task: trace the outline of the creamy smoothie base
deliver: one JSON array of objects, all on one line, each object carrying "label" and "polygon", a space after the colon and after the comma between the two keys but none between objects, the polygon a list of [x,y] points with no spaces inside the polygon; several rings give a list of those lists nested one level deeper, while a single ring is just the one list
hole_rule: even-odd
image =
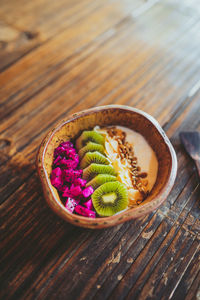
[{"label": "creamy smoothie base", "polygon": [[126,187],[128,191],[129,204],[128,205],[129,207],[133,207],[141,203],[146,197],[152,189],[155,183],[157,177],[158,167],[158,163],[156,155],[151,147],[143,136],[137,132],[126,127],[120,126],[110,126],[102,128],[95,126],[94,130],[104,135],[105,139],[105,149],[107,157],[110,161],[113,166],[118,173],[117,177],[119,181],[123,183]]}]

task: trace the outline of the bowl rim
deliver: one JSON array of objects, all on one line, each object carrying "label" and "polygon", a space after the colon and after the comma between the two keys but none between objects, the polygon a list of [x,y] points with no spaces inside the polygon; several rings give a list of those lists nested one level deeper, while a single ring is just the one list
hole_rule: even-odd
[{"label": "bowl rim", "polygon": [[[108,105],[104,106],[99,106],[84,110],[70,115],[65,119],[56,124],[56,126],[47,133],[40,146],[36,158],[36,163],[37,171],[41,181],[44,194],[47,204],[52,208],[55,213],[67,221],[75,225],[83,227],[94,228],[98,226],[102,228],[116,225],[123,222],[140,217],[149,213],[159,207],[164,202],[171,190],[174,184],[177,172],[177,159],[175,151],[172,145],[164,131],[156,119],[147,113],[139,109],[123,105]],[[63,204],[58,201],[51,184],[46,170],[44,164],[44,159],[47,148],[54,135],[66,124],[79,118],[101,111],[108,110],[111,109],[117,109],[136,113],[141,115],[145,118],[149,120],[159,133],[163,141],[166,145],[169,151],[171,158],[171,162],[170,171],[166,182],[157,195],[149,202],[145,203],[141,206],[128,209],[112,216],[93,219],[73,214],[67,211]]]}]

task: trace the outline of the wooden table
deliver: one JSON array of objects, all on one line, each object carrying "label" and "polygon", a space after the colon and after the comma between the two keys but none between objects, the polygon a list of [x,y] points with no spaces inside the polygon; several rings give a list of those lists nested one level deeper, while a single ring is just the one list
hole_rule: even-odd
[{"label": "wooden table", "polygon": [[[95,299],[199,299],[200,272],[199,255],[199,211],[200,189],[198,176],[193,162],[184,151],[179,139],[179,131],[186,130],[200,130],[200,0],[165,0],[161,1],[129,0],[61,0],[57,1],[43,0],[1,0],[0,9],[0,87],[0,152],[1,170],[0,179],[1,201],[1,295],[0,299],[71,299],[86,300]],[[43,137],[60,120],[70,114],[90,107],[115,103],[124,104],[144,110],[155,117],[163,127],[173,144],[177,154],[179,168],[174,188],[168,198],[160,208],[143,218],[125,223],[112,228],[97,231],[75,227],[65,222],[55,215],[46,205],[36,172],[34,163],[37,149]]]}]

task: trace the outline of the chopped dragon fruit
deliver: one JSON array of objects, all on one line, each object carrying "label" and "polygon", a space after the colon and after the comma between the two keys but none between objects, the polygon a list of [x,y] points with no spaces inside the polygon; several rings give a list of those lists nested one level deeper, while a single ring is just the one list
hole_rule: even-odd
[{"label": "chopped dragon fruit", "polygon": [[56,167],[56,168],[52,170],[51,177],[61,177],[62,173],[62,171],[60,167]]},{"label": "chopped dragon fruit", "polygon": [[60,190],[60,191],[64,193],[64,192],[68,190],[70,188],[66,185],[64,183],[63,185]]},{"label": "chopped dragon fruit", "polygon": [[63,192],[62,196],[65,197],[69,197],[70,196],[69,187],[66,186],[62,188],[62,192]]},{"label": "chopped dragon fruit", "polygon": [[[91,186],[85,188],[87,181],[81,178],[82,176],[83,170],[77,169],[79,162],[79,156],[76,150],[71,142],[67,141],[62,143],[56,148],[54,152],[54,156],[53,169],[51,175],[51,181],[52,185],[56,188],[62,196],[65,201],[65,206],[67,210],[71,213],[75,212],[80,215],[91,218],[96,218],[96,214],[93,207],[91,198],[84,203],[83,202],[85,198],[88,198],[94,191]],[[83,206],[78,204],[83,203]]]},{"label": "chopped dragon fruit", "polygon": [[73,183],[69,189],[67,186],[62,195],[64,197],[73,197],[73,198],[75,197],[82,196],[82,191],[80,186],[74,186],[74,185]]},{"label": "chopped dragon fruit", "polygon": [[53,168],[51,175],[51,181],[52,185],[58,189],[59,190],[60,190],[63,184],[62,177],[62,170],[58,167],[54,169]]},{"label": "chopped dragon fruit", "polygon": [[62,158],[59,154],[55,159],[54,161],[54,165],[58,165],[60,161]]},{"label": "chopped dragon fruit", "polygon": [[90,186],[86,188],[82,191],[83,196],[86,198],[90,196],[94,191],[94,189]]},{"label": "chopped dragon fruit", "polygon": [[79,155],[77,154],[76,153],[73,159],[77,164],[78,166],[79,160]]},{"label": "chopped dragon fruit", "polygon": [[66,159],[65,157],[63,158],[57,162],[57,165],[60,165],[64,168],[71,169],[75,169],[78,165],[78,161],[70,159]]},{"label": "chopped dragon fruit", "polygon": [[74,147],[72,143],[69,141],[65,141],[67,142],[63,142],[59,145],[62,147],[67,148],[73,148]]},{"label": "chopped dragon fruit", "polygon": [[79,186],[84,187],[86,185],[87,181],[79,177],[75,179],[73,183],[75,184],[73,185],[81,185]]},{"label": "chopped dragon fruit", "polygon": [[80,186],[74,186],[74,184],[72,184],[69,191],[71,195],[75,197],[78,196],[82,195],[82,190]]},{"label": "chopped dragon fruit", "polygon": [[77,154],[75,149],[73,148],[66,148],[65,150],[65,154],[68,158],[75,159],[75,158]]},{"label": "chopped dragon fruit", "polygon": [[54,152],[54,157],[56,158],[58,156],[63,156],[63,155],[65,152],[65,148],[60,146],[56,148]]},{"label": "chopped dragon fruit", "polygon": [[87,202],[83,203],[84,206],[90,210],[93,210],[93,204],[91,199],[90,198]]},{"label": "chopped dragon fruit", "polygon": [[54,157],[58,157],[56,156],[60,155],[64,156],[65,155],[68,157],[70,157],[71,154],[71,157],[75,155],[76,154],[76,150],[73,148],[73,144],[70,142],[63,142],[65,143],[61,143],[55,150],[54,153]]},{"label": "chopped dragon fruit", "polygon": [[61,179],[57,177],[53,177],[55,178],[51,178],[51,182],[53,186],[59,190],[61,190],[62,186],[62,184],[63,184]]},{"label": "chopped dragon fruit", "polygon": [[68,169],[69,168],[76,169],[78,165],[79,161],[79,159],[78,154],[74,154],[76,155],[72,158],[74,159],[69,159],[65,157],[63,158],[61,158],[63,159],[59,161],[58,164],[63,166],[63,167]]},{"label": "chopped dragon fruit", "polygon": [[78,204],[77,201],[72,198],[68,197],[66,203],[65,202],[65,206],[72,214],[74,210],[77,204]]},{"label": "chopped dragon fruit", "polygon": [[87,217],[92,218],[96,218],[96,213],[93,211],[87,208],[80,205],[77,205],[74,210],[77,214]]},{"label": "chopped dragon fruit", "polygon": [[83,171],[81,170],[74,170],[70,168],[71,169],[67,169],[63,170],[63,173],[62,173],[64,181],[69,182],[75,182],[75,180],[79,178],[82,174]]}]

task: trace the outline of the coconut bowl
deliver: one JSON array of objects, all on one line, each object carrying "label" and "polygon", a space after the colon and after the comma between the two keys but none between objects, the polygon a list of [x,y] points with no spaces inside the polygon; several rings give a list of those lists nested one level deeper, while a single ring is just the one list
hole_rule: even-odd
[{"label": "coconut bowl", "polygon": [[[41,143],[37,156],[36,163],[39,176],[42,185],[45,198],[51,209],[59,216],[72,224],[82,227],[97,229],[113,226],[127,221],[133,219],[145,216],[160,206],[165,201],[173,186],[177,171],[177,159],[174,149],[165,133],[156,120],[151,116],[140,110],[126,106],[116,105],[110,105],[90,109],[74,114],[61,122],[50,131]],[[138,132],[144,136],[155,152],[158,160],[158,172],[157,179],[153,188],[147,198],[138,206],[109,217],[105,217],[93,219],[73,214],[72,214],[64,207],[56,189],[51,185],[50,176],[52,168],[54,150],[60,143],[77,137],[84,130],[90,130],[97,125],[101,126],[118,125],[125,126]]]}]

